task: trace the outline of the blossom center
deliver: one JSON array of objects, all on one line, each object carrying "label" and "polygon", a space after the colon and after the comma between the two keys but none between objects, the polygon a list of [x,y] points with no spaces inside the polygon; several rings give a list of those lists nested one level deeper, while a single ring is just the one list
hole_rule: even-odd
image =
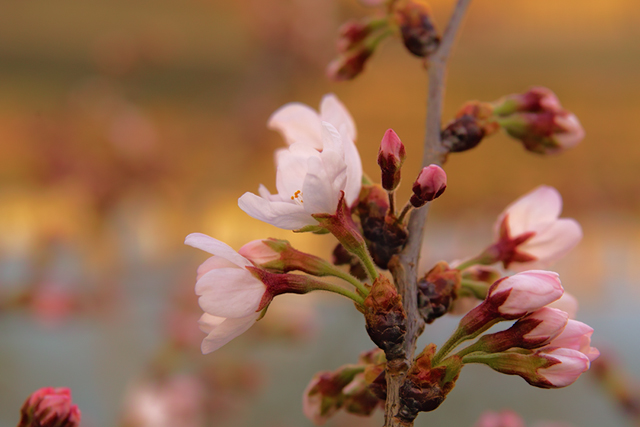
[{"label": "blossom center", "polygon": [[291,200],[295,202],[295,203],[299,205],[303,204],[303,194],[301,190],[297,190],[291,197]]}]

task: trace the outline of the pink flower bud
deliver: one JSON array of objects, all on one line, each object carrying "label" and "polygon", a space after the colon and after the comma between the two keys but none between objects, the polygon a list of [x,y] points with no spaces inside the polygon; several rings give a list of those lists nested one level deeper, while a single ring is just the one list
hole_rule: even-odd
[{"label": "pink flower bud", "polygon": [[385,190],[390,191],[394,191],[400,183],[401,173],[400,174],[401,167],[406,157],[405,148],[397,134],[392,129],[388,129],[382,139],[378,155],[378,163],[382,172],[382,185]]},{"label": "pink flower bud", "polygon": [[557,348],[552,350],[538,353],[541,356],[555,363],[548,367],[544,367],[537,370],[537,374],[544,380],[551,385],[544,388],[558,388],[567,386],[571,384],[584,372],[589,369],[590,365],[589,358],[579,351],[566,348]]},{"label": "pink flower bud", "polygon": [[574,296],[569,293],[565,291],[561,298],[549,304],[548,307],[558,309],[563,311],[568,314],[569,319],[575,319],[578,309],[578,301]]},{"label": "pink flower bud", "polygon": [[532,270],[516,274],[498,281],[493,284],[489,290],[485,303],[496,308],[500,315],[507,319],[519,318],[529,312],[535,311],[560,298],[564,291],[557,273],[549,271]]},{"label": "pink flower bud", "polygon": [[542,308],[519,319],[516,323],[506,330],[491,334],[483,335],[478,342],[466,350],[467,353],[471,351],[481,351],[487,353],[497,353],[506,351],[512,348],[534,349],[539,348],[547,344],[554,338],[559,335],[567,323],[568,315],[560,310],[544,307]]},{"label": "pink flower bud", "polygon": [[76,405],[72,405],[70,388],[58,388],[46,387],[36,391],[26,400],[21,409],[21,419],[18,427],[78,427],[80,423],[81,413]]},{"label": "pink flower bud", "polygon": [[372,26],[365,22],[352,20],[344,23],[339,30],[339,36],[337,44],[337,48],[338,52],[343,53],[355,47],[359,43],[363,41],[372,31]]},{"label": "pink flower bud", "polygon": [[524,421],[522,419],[516,412],[505,410],[498,413],[497,412],[487,411],[483,413],[477,422],[473,427],[525,427]]},{"label": "pink flower bud", "polygon": [[264,240],[255,240],[248,243],[241,247],[238,251],[239,254],[249,260],[255,265],[265,264],[274,261],[279,260],[281,256],[279,252],[275,250]]},{"label": "pink flower bud", "polygon": [[523,335],[523,339],[529,341],[548,341],[559,335],[563,330],[567,324],[568,318],[568,314],[564,311],[548,307],[542,307],[534,312],[530,313],[519,320],[516,324],[528,321],[536,321],[540,323],[537,326],[529,332]]},{"label": "pink flower bud", "polygon": [[447,177],[445,172],[439,165],[432,164],[423,168],[417,178],[413,186],[413,194],[410,199],[410,203],[417,208],[422,206],[440,196],[446,190]]},{"label": "pink flower bud", "polygon": [[363,72],[366,63],[374,51],[370,48],[362,45],[341,55],[329,64],[326,71],[328,78],[334,81],[342,81],[351,80]]},{"label": "pink flower bud", "polygon": [[591,341],[591,336],[593,332],[593,328],[581,322],[574,320],[569,320],[563,331],[554,339],[549,343],[549,347],[561,347],[579,351],[585,355],[591,361],[595,360],[600,354],[598,350],[590,345]]},{"label": "pink flower bud", "polygon": [[543,87],[533,87],[523,94],[515,94],[509,95],[500,100],[495,103],[495,114],[502,116],[509,115],[516,112],[529,112],[533,113],[544,112],[559,112],[563,110],[557,97],[550,89]]}]

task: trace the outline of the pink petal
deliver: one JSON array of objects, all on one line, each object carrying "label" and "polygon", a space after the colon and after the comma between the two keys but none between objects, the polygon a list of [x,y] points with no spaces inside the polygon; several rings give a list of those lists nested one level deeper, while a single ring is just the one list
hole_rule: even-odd
[{"label": "pink petal", "polygon": [[561,362],[546,368],[538,369],[538,373],[556,387],[564,387],[571,384],[584,372],[590,368],[590,362],[588,357],[578,351],[565,348],[559,348],[542,354]]},{"label": "pink petal", "polygon": [[566,219],[558,219],[544,227],[541,231],[536,231],[536,235],[524,243],[519,248],[520,251],[534,256],[538,259],[529,263],[515,264],[513,266],[514,270],[519,271],[532,268],[546,268],[559,260],[576,246],[582,240],[582,229],[578,222],[572,219]]},{"label": "pink petal", "polygon": [[510,232],[512,237],[516,237],[521,234],[531,230],[539,224],[544,223],[550,223],[558,218],[562,209],[562,198],[555,188],[547,186],[541,186],[518,199],[506,208],[504,213],[508,213],[508,221]]}]

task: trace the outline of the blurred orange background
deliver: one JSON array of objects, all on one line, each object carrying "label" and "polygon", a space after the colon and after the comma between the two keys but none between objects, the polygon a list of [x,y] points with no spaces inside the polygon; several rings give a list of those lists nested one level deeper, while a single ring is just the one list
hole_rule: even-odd
[{"label": "blurred orange background", "polygon": [[[198,230],[238,247],[250,240],[267,237],[287,238],[300,249],[328,257],[333,242],[329,237],[295,235],[258,222],[240,211],[235,201],[244,191],[256,191],[259,183],[274,189],[273,149],[284,145],[280,137],[265,127],[269,115],[286,102],[299,101],[317,107],[323,93],[335,92],[353,114],[359,131],[358,142],[366,174],[377,178],[376,149],[385,130],[392,127],[406,144],[408,155],[399,200],[405,201],[421,161],[427,82],[422,63],[406,51],[396,37],[386,41],[371,59],[364,73],[353,82],[333,83],[324,78],[324,68],[335,55],[336,30],[343,21],[376,12],[352,0],[116,1],[3,2],[0,23],[0,299],[2,349],[0,353],[0,425],[15,425],[19,404],[34,388],[46,385],[64,386],[64,373],[81,391],[76,391],[88,427],[115,425],[125,382],[144,367],[163,333],[158,326],[169,295],[181,284],[191,289],[196,267],[206,256],[182,245],[184,236]],[[477,149],[448,158],[448,192],[431,208],[424,263],[475,254],[490,237],[493,218],[511,201],[541,184],[554,185],[564,197],[564,216],[576,218],[584,227],[585,239],[558,267],[566,288],[578,297],[593,320],[618,316],[610,325],[612,346],[622,345],[623,359],[638,374],[640,366],[630,352],[638,347],[636,331],[619,331],[640,300],[637,279],[640,275],[640,3],[634,0],[478,0],[472,3],[450,63],[444,118],[447,122],[465,100],[491,101],[537,84],[554,90],[565,107],[579,117],[588,135],[581,145],[559,156],[543,157],[529,153],[502,133],[483,142]],[[28,313],[43,313],[33,302],[25,303],[23,290],[37,288],[52,282],[56,291],[81,293],[80,301],[49,303],[44,323],[32,324]],[[101,376],[77,378],[68,365],[89,342],[96,344],[104,337],[108,342],[86,369],[99,370],[101,356],[110,361],[105,372],[120,372],[111,379]],[[437,23],[443,29],[453,1],[431,0]],[[297,399],[290,404],[295,418],[277,417],[267,426],[303,424]],[[50,324],[69,305],[74,307],[72,319],[50,330]],[[356,358],[355,349],[348,360],[334,360],[323,368],[319,355],[317,369],[333,369]],[[292,395],[299,396],[314,369],[305,377],[297,378]],[[567,420],[595,426],[604,421],[584,416]],[[47,369],[49,351],[61,359]],[[470,413],[461,422],[470,425],[478,414]],[[252,425],[244,419],[228,425]],[[138,332],[121,335],[129,326]]]}]

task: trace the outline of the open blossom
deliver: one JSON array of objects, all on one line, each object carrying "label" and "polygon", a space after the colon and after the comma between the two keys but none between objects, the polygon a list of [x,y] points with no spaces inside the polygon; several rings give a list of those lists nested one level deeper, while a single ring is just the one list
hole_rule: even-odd
[{"label": "open blossom", "polygon": [[258,318],[260,314],[257,310],[266,291],[266,285],[245,268],[253,266],[253,264],[224,243],[200,233],[193,233],[186,237],[185,244],[201,249],[214,255],[205,261],[198,269],[196,287],[196,293],[200,296],[199,303],[201,307],[205,312],[200,319],[199,324],[202,331],[208,334],[202,343],[201,349],[205,354],[216,350],[224,345],[250,328]]},{"label": "open blossom", "polygon": [[355,125],[347,110],[334,95],[326,95],[322,101],[319,114],[306,105],[295,103],[287,104],[273,114],[269,122],[270,127],[280,132],[289,145],[288,149],[281,149],[276,152],[275,160],[277,165],[276,182],[277,194],[271,194],[262,184],[259,189],[259,196],[248,192],[241,196],[238,202],[241,209],[253,217],[284,229],[298,229],[311,225],[317,225],[316,220],[310,215],[320,213],[334,214],[343,191],[348,206],[355,202],[360,192],[362,173],[361,161],[354,142],[356,135]]},{"label": "open blossom", "polygon": [[535,268],[545,268],[562,257],[578,244],[582,237],[582,229],[575,219],[559,218],[562,208],[562,198],[555,188],[547,186],[541,186],[517,200],[507,207],[499,217],[495,225],[496,242],[492,248],[497,254],[498,261],[502,261],[504,267],[519,271]]}]

